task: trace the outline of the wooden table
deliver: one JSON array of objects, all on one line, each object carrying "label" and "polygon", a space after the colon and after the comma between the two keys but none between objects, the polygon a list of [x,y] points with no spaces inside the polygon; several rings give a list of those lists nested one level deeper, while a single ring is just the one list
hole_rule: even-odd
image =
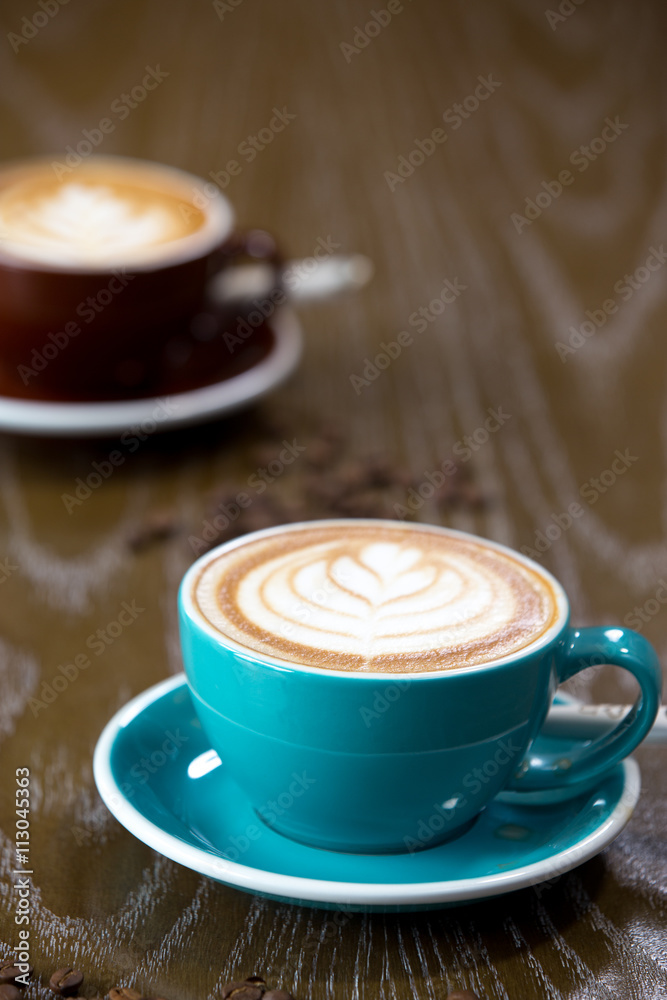
[{"label": "wooden table", "polygon": [[[290,438],[321,447],[321,433],[340,436],[336,459],[293,463],[242,527],[339,510],[338,478],[357,481],[344,512],[387,511],[483,425],[489,406],[510,416],[461,466],[463,489],[420,508],[415,516],[532,549],[572,502],[584,510],[539,556],[566,585],[578,624],[626,622],[641,609],[643,633],[665,652],[667,613],[657,598],[667,575],[664,492],[666,269],[660,256],[665,235],[665,7],[656,2],[569,3],[411,0],[371,3],[244,0],[211,3],[87,0],[35,19],[39,6],[8,0],[1,8],[2,158],[43,153],[62,155],[153,67],[168,75],[105,137],[102,152],[140,155],[220,177],[234,158],[243,168],[225,186],[242,223],[267,226],[293,255],[311,255],[321,238],[373,257],[377,277],[363,294],[301,311],[307,341],[303,363],[288,383],[252,411],[196,430],[150,436],[92,496],[69,512],[62,500],[118,443],[1,437],[0,589],[2,938],[8,951],[17,943],[12,847],[15,768],[29,766],[32,792],[32,948],[38,977],[26,996],[45,997],[49,972],[68,961],[84,970],[89,997],[122,982],[173,999],[214,996],[226,980],[259,971],[300,998],[444,998],[448,989],[468,987],[489,998],[659,997],[667,992],[665,929],[667,792],[664,751],[648,748],[637,753],[644,782],[639,808],[613,846],[539,894],[529,889],[489,902],[415,915],[354,915],[338,927],[327,912],[277,904],[213,883],[152,852],[117,824],[95,793],[91,754],[104,723],[130,697],[181,668],[175,613],[176,585],[195,555],[190,542],[221,497],[236,490]],[[146,609],[48,709],[34,713],[29,702],[117,613],[125,600]],[[611,669],[584,674],[574,691],[585,700],[627,701],[633,693]],[[363,368],[404,329],[414,341],[375,379]],[[268,127],[276,108],[294,117],[251,158],[243,142]],[[420,331],[408,318],[438,296],[447,280],[458,292]],[[633,457],[611,486],[593,486],[619,451]],[[360,461],[370,456],[386,471],[367,481]],[[321,935],[321,946],[304,954],[307,936]]]}]

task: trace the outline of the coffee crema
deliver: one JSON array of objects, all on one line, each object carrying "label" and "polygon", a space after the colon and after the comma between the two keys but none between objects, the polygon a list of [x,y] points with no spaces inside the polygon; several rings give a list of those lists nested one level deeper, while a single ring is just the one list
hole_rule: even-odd
[{"label": "coffee crema", "polygon": [[143,263],[167,249],[169,244],[198,233],[206,222],[206,215],[192,204],[192,192],[166,168],[128,165],[127,161],[93,158],[72,170],[71,174],[58,179],[47,162],[33,163],[0,171],[0,239],[3,249],[25,260],[54,266],[63,265],[102,266],[116,262]]},{"label": "coffee crema", "polygon": [[519,651],[539,639],[559,617],[557,596],[546,578],[510,554],[454,534],[385,522],[326,524],[278,532],[237,545],[208,563],[195,581],[192,594],[195,606],[214,629],[250,650],[296,664],[327,669],[395,673],[440,670],[484,664]]}]

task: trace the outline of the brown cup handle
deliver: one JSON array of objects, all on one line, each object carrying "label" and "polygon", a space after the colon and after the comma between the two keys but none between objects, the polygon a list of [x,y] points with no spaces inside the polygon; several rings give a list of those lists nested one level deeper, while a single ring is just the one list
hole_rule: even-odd
[{"label": "brown cup handle", "polygon": [[273,236],[263,229],[250,229],[246,231],[235,231],[218,249],[214,254],[211,261],[211,279],[220,271],[230,268],[240,268],[256,264],[265,264],[270,266],[273,272],[273,281],[266,294],[268,294],[281,286],[281,273],[284,266],[284,257]]},{"label": "brown cup handle", "polygon": [[234,231],[219,249],[219,253],[226,259],[246,258],[255,261],[267,262],[283,265],[283,256],[277,245],[275,238],[265,230],[255,228],[244,231]]}]

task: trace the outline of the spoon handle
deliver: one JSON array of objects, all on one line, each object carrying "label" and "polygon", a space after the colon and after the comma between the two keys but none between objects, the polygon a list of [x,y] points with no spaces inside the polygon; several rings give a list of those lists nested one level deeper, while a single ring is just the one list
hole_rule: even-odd
[{"label": "spoon handle", "polygon": [[[297,305],[330,299],[342,293],[360,290],[373,276],[373,265],[369,258],[361,254],[333,254],[320,260],[314,257],[287,261],[281,269],[279,276],[284,294],[292,304]],[[276,282],[275,265],[264,262],[252,262],[222,269],[209,283],[208,293],[216,304],[222,306],[246,303],[269,296],[275,290]]]},{"label": "spoon handle", "polygon": [[[630,705],[600,704],[586,704],[574,702],[574,703],[552,705],[541,731],[544,735],[561,736],[566,734],[582,738],[596,738],[612,728],[631,709]],[[667,705],[661,705],[652,728],[644,739],[643,744],[658,744],[667,746]]]}]

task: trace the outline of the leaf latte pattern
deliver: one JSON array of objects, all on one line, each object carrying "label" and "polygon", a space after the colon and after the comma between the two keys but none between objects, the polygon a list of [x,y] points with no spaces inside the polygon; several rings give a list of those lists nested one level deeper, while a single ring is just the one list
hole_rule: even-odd
[{"label": "leaf latte pattern", "polygon": [[282,532],[234,547],[207,564],[196,582],[196,604],[210,624],[235,641],[254,650],[299,664],[332,669],[396,671],[420,671],[474,665],[520,650],[543,635],[556,618],[556,600],[547,578],[507,552],[446,532],[368,523],[361,525],[333,525]]}]

